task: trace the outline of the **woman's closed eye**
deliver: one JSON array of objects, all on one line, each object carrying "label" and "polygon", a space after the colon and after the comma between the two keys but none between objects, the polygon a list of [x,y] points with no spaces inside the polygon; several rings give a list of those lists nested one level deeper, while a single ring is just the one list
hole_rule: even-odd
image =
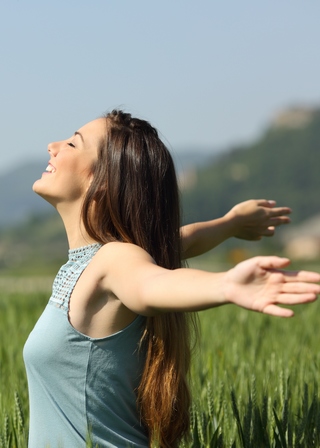
[{"label": "woman's closed eye", "polygon": [[75,148],[75,146],[72,142],[68,142],[67,144],[72,147]]}]

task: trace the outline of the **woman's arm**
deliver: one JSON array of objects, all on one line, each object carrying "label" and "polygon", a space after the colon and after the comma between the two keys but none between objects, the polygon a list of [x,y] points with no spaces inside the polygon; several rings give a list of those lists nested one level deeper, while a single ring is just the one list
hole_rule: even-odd
[{"label": "woman's arm", "polygon": [[280,225],[289,223],[290,219],[287,215],[291,213],[291,209],[287,207],[275,207],[275,201],[259,200],[249,200],[238,204],[234,207],[223,217],[209,221],[190,224],[182,227],[181,230],[183,257],[185,259],[194,257],[202,254],[210,250],[230,237],[234,237],[249,240],[259,240],[264,236],[272,236],[275,231],[275,227]]},{"label": "woman's arm", "polygon": [[256,257],[242,262],[229,271],[220,273],[212,273],[199,270],[183,268],[174,270],[165,269],[156,265],[153,260],[145,251],[138,247],[127,243],[110,243],[102,249],[104,253],[102,263],[105,274],[102,283],[104,289],[112,293],[128,308],[138,314],[153,316],[163,312],[178,311],[198,311],[229,303],[232,303],[250,310],[283,317],[289,317],[293,315],[292,310],[277,306],[282,304],[293,305],[314,301],[320,292],[320,286],[314,283],[320,282],[320,277],[319,273],[300,271],[282,271],[290,264],[288,259],[271,256],[267,257]]}]

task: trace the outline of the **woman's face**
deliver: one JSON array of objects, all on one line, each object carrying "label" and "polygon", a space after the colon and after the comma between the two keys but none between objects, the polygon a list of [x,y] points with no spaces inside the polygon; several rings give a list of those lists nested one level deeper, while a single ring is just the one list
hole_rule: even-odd
[{"label": "woman's face", "polygon": [[73,203],[82,200],[87,191],[92,179],[92,168],[98,156],[98,147],[106,132],[106,120],[101,118],[88,123],[73,134],[69,139],[48,144],[48,150],[50,155],[50,159],[47,167],[41,178],[34,183],[33,190],[53,205],[56,206],[60,203]]}]

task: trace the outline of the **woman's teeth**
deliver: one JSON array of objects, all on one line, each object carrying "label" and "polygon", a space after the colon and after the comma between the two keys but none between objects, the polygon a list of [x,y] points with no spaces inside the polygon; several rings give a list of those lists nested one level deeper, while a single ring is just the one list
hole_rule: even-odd
[{"label": "woman's teeth", "polygon": [[46,169],[47,172],[54,173],[56,170],[53,166],[49,165],[48,165]]}]

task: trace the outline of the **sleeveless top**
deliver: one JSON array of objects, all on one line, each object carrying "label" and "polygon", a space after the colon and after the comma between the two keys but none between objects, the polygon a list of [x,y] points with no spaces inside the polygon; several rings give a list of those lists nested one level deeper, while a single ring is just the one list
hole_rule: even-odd
[{"label": "sleeveless top", "polygon": [[69,261],[61,267],[53,284],[52,295],[45,309],[28,338],[23,351],[28,380],[30,409],[29,448],[82,448],[89,446],[104,448],[145,448],[149,446],[146,432],[140,421],[136,403],[135,390],[138,386],[144,362],[144,354],[140,352],[138,346],[145,324],[145,317],[139,316],[128,326],[122,330],[105,338],[92,338],[81,333],[72,326],[68,318],[69,300],[77,280],[102,245],[95,244],[69,251]]}]

